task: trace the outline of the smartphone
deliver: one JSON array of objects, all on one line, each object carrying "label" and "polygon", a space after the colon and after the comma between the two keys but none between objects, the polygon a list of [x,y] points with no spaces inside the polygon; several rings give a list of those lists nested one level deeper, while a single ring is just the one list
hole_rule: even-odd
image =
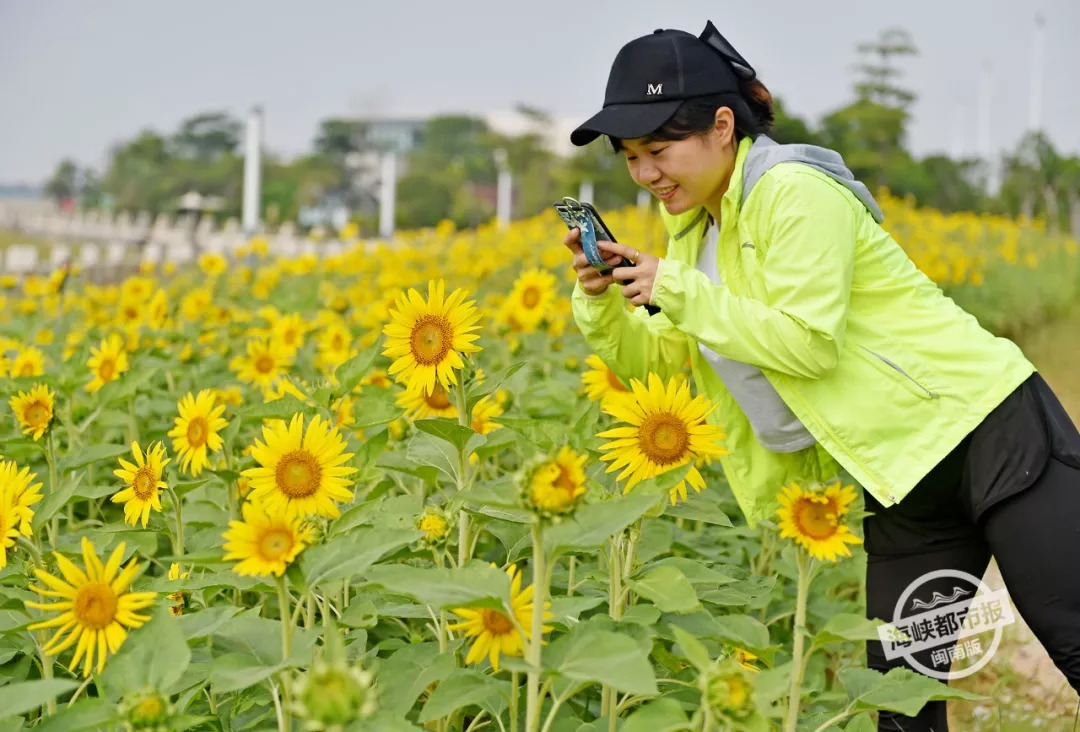
[{"label": "smartphone", "polygon": [[[603,254],[597,245],[598,240],[603,241],[618,242],[592,204],[587,202],[581,203],[570,197],[566,197],[552,205],[569,229],[579,228],[582,247],[587,259],[593,267],[602,272],[607,272],[614,268],[604,261]],[[659,307],[652,305],[645,305],[646,310],[652,315],[660,311]],[[626,267],[633,266],[632,262],[624,256],[618,266]]]}]

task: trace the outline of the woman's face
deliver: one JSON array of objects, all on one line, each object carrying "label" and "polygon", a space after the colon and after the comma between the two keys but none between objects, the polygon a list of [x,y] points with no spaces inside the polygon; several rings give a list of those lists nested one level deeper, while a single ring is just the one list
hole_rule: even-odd
[{"label": "woman's face", "polygon": [[640,138],[622,141],[622,151],[626,159],[629,172],[634,181],[660,199],[669,213],[678,214],[702,205],[719,210],[719,202],[726,190],[734,165],[736,150],[733,114],[728,106],[717,109],[715,125],[702,135],[695,135],[679,141],[662,141]]}]

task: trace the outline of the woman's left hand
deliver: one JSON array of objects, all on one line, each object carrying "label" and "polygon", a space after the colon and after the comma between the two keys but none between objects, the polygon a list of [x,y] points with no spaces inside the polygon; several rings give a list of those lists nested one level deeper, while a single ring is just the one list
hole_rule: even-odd
[{"label": "woman's left hand", "polygon": [[661,258],[656,257],[620,243],[598,240],[597,245],[602,252],[622,255],[636,264],[630,267],[617,267],[612,270],[611,274],[615,282],[622,285],[622,295],[638,306],[650,304],[656,275]]}]

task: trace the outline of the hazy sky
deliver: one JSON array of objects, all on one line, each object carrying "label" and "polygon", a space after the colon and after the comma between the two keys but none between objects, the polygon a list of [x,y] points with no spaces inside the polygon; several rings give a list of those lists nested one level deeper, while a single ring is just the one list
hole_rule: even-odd
[{"label": "hazy sky", "polygon": [[905,84],[919,93],[909,143],[917,153],[976,149],[981,68],[985,58],[992,62],[990,139],[995,149],[1014,144],[1028,124],[1034,14],[1046,15],[1043,125],[1059,148],[1080,153],[1080,0],[903,0],[899,2],[784,0],[731,3],[699,1],[517,2],[510,0],[391,0],[315,1],[186,0],[179,2],[52,0],[0,0],[0,182],[40,182],[63,155],[100,168],[109,145],[148,127],[168,133],[187,115],[220,108],[242,116],[254,103],[265,106],[267,147],[292,155],[308,148],[320,119],[336,115],[424,115],[446,111],[491,112],[511,109],[519,100],[582,121],[600,107],[611,61],[623,43],[663,26],[699,33],[709,18],[758,71],[762,80],[793,112],[814,119],[850,99],[856,44],[895,24],[909,29],[921,54],[904,62]]}]

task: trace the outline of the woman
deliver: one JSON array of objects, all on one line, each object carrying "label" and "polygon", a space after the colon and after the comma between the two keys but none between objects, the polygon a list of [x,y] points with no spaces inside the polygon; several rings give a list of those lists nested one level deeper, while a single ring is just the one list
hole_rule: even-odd
[{"label": "woman", "polygon": [[[891,621],[906,587],[932,570],[950,569],[981,577],[994,554],[1013,602],[1072,685],[1080,691],[1080,571],[1060,571],[1062,558],[1080,553],[1080,435],[1052,392],[1017,346],[988,332],[923,275],[882,227],[879,207],[833,151],[806,145],[777,145],[765,136],[773,122],[772,99],[748,63],[708,24],[701,36],[663,29],[624,45],[611,68],[603,109],[571,134],[577,146],[604,135],[625,158],[632,179],[658,196],[670,239],[664,259],[623,244],[601,243],[611,266],[625,256],[635,264],[601,272],[586,262],[576,228],[566,236],[578,277],[572,301],[575,320],[591,347],[623,380],[677,374],[689,357],[698,390],[720,406],[709,419],[723,425],[729,435],[723,470],[750,526],[774,514],[778,489],[788,481],[827,480],[843,469],[862,486],[869,517],[864,520],[868,616]],[[914,718],[882,713],[879,729],[947,730],[945,704],[933,701]],[[907,658],[886,658],[880,642],[867,643],[869,666],[881,670],[911,664]],[[624,302],[660,308],[651,317],[643,307],[628,311]]]}]

